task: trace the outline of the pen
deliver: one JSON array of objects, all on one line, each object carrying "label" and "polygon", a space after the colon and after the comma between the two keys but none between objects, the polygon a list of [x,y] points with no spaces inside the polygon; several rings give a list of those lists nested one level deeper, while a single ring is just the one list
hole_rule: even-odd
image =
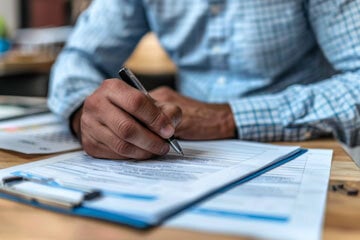
[{"label": "pen", "polygon": [[[119,75],[123,81],[124,81],[131,86],[139,90],[145,94],[148,97],[153,100],[149,93],[148,92],[141,83],[132,72],[128,69],[124,67],[120,69],[119,74]],[[184,156],[184,154],[180,145],[176,139],[173,136],[168,139],[167,139],[171,147],[178,153]]]}]

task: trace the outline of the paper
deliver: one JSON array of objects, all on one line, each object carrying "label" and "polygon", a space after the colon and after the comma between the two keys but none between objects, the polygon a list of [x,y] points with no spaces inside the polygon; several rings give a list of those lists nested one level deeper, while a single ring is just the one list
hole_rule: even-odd
[{"label": "paper", "polygon": [[73,137],[65,122],[54,115],[50,113],[42,114],[21,118],[15,120],[3,121],[0,122],[0,148],[8,150],[16,151],[28,154],[39,154],[52,153],[72,150],[82,148],[75,137]]},{"label": "paper", "polygon": [[45,98],[33,97],[10,96],[0,95],[0,121],[21,117],[23,116],[36,114],[41,113],[49,112],[47,107]]},{"label": "paper", "polygon": [[119,161],[95,159],[81,152],[66,154],[53,158],[2,170],[0,172],[1,178],[11,175],[54,181],[65,186],[101,189],[105,196],[98,200],[86,202],[83,206],[89,208],[123,216],[152,225],[158,224],[166,217],[181,209],[186,205],[201,197],[226,185],[240,179],[293,154],[299,151],[299,147],[292,147],[225,140],[223,141],[191,142],[181,142],[185,157],[180,156],[173,152],[164,157],[148,161],[124,160]]},{"label": "paper", "polygon": [[332,150],[309,150],[307,153],[277,168],[270,171],[251,181],[233,188],[198,205],[175,217],[168,222],[167,226],[210,232],[270,239],[321,239],[322,224],[326,200],[327,189],[330,173]]}]

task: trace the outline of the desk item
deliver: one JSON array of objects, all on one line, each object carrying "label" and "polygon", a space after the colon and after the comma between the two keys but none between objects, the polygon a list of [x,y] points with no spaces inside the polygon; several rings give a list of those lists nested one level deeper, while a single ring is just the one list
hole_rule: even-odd
[{"label": "desk item", "polygon": [[45,109],[31,109],[26,107],[10,105],[4,105],[0,104],[0,121],[14,119],[21,117],[32,115],[34,115],[49,112],[49,110]]},{"label": "desk item", "polygon": [[27,116],[49,112],[49,110],[47,107],[46,100],[45,98],[33,97],[11,96],[6,96],[2,95],[0,98],[0,123],[5,120],[8,120]]},{"label": "desk item", "polygon": [[[216,192],[223,187],[238,181],[247,181],[302,154],[306,150],[295,147],[278,146],[274,145],[227,140],[221,141],[191,142],[181,142],[186,156],[180,156],[172,150],[167,156],[145,161],[131,160],[108,160],[92,158],[81,151],[62,155],[44,160],[0,170],[0,177],[2,183],[0,196],[6,198],[60,212],[96,218],[121,223],[140,228],[144,228],[160,224],[167,218],[196,202]],[[87,199],[86,195],[90,193],[96,194],[96,198]],[[22,177],[18,179],[13,177]]]},{"label": "desk item", "polygon": [[[148,98],[152,99],[150,95],[141,83],[132,72],[128,69],[124,67],[125,68],[120,69],[119,74],[123,81],[124,81],[131,86],[139,90],[145,94]],[[178,153],[182,155],[184,155],[183,151],[182,151],[181,147],[176,139],[173,136],[169,138],[168,141],[171,147]]]},{"label": "desk item", "polygon": [[61,50],[64,44],[67,40],[71,33],[74,27],[68,26],[63,26],[61,27],[39,28],[32,28],[20,29],[16,31],[16,35],[14,41],[17,45],[21,52],[26,56],[26,53],[30,54],[35,52],[39,52],[44,53],[52,58],[56,56]]},{"label": "desk item", "polygon": [[360,146],[355,146],[351,147],[346,145],[346,144],[340,142],[341,145],[344,150],[348,153],[351,158],[355,163],[360,170]]},{"label": "desk item", "polygon": [[332,184],[331,189],[332,191],[337,192],[343,193],[349,196],[357,196],[359,192],[360,191],[356,188],[350,187],[343,183]]},{"label": "desk item", "polygon": [[0,57],[5,53],[10,50],[10,45],[11,47],[10,41],[5,38],[1,38],[0,36]]},{"label": "desk item", "polygon": [[3,149],[15,151],[28,154],[44,154],[80,149],[81,145],[68,129],[67,123],[57,117],[52,112],[20,118],[15,120],[0,121],[0,148]]},{"label": "desk item", "polygon": [[322,226],[331,164],[332,150],[325,150],[311,149],[303,155],[246,183],[232,188],[187,210],[168,221],[167,226],[210,232],[246,236],[251,238],[274,239],[321,239]]},{"label": "desk item", "polygon": [[6,38],[8,37],[5,20],[4,18],[0,16],[0,56],[4,53],[8,51],[10,48],[10,43],[8,39]]}]

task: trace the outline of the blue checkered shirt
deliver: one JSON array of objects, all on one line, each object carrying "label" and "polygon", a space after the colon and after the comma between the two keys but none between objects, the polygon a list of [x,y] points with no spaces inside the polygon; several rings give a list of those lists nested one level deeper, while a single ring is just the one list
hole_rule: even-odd
[{"label": "blue checkered shirt", "polygon": [[178,67],[178,89],[182,94],[205,102],[230,104],[240,139],[263,141],[297,141],[332,134],[343,142],[353,146],[360,143],[359,133],[360,123],[359,111],[360,95],[360,0],[354,0],[96,0],[81,16],[72,35],[53,68],[50,87],[49,106],[56,113],[66,118],[107,78],[116,77],[119,68],[129,56],[142,36],[149,31],[155,32],[164,48]]}]

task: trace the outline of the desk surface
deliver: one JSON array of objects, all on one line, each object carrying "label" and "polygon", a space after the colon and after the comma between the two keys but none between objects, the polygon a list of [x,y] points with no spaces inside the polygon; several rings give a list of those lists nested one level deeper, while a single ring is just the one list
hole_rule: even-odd
[{"label": "desk surface", "polygon": [[[245,239],[240,237],[218,235],[165,228],[160,227],[149,231],[140,231],[114,224],[95,220],[63,215],[15,203],[0,199],[0,239],[88,239],[173,239],[240,239]],[[329,191],[327,201],[324,231],[323,235],[325,239],[360,239],[360,196],[352,197],[343,195],[343,194]],[[279,143],[285,145],[300,145],[306,148],[330,148],[334,149],[334,154],[331,171],[331,184],[340,181],[345,181],[349,184],[360,188],[360,171],[349,157],[335,141],[329,140],[318,140],[298,143]],[[28,156],[21,154],[5,151],[0,151],[0,168],[8,167],[48,157],[51,156]]]}]

